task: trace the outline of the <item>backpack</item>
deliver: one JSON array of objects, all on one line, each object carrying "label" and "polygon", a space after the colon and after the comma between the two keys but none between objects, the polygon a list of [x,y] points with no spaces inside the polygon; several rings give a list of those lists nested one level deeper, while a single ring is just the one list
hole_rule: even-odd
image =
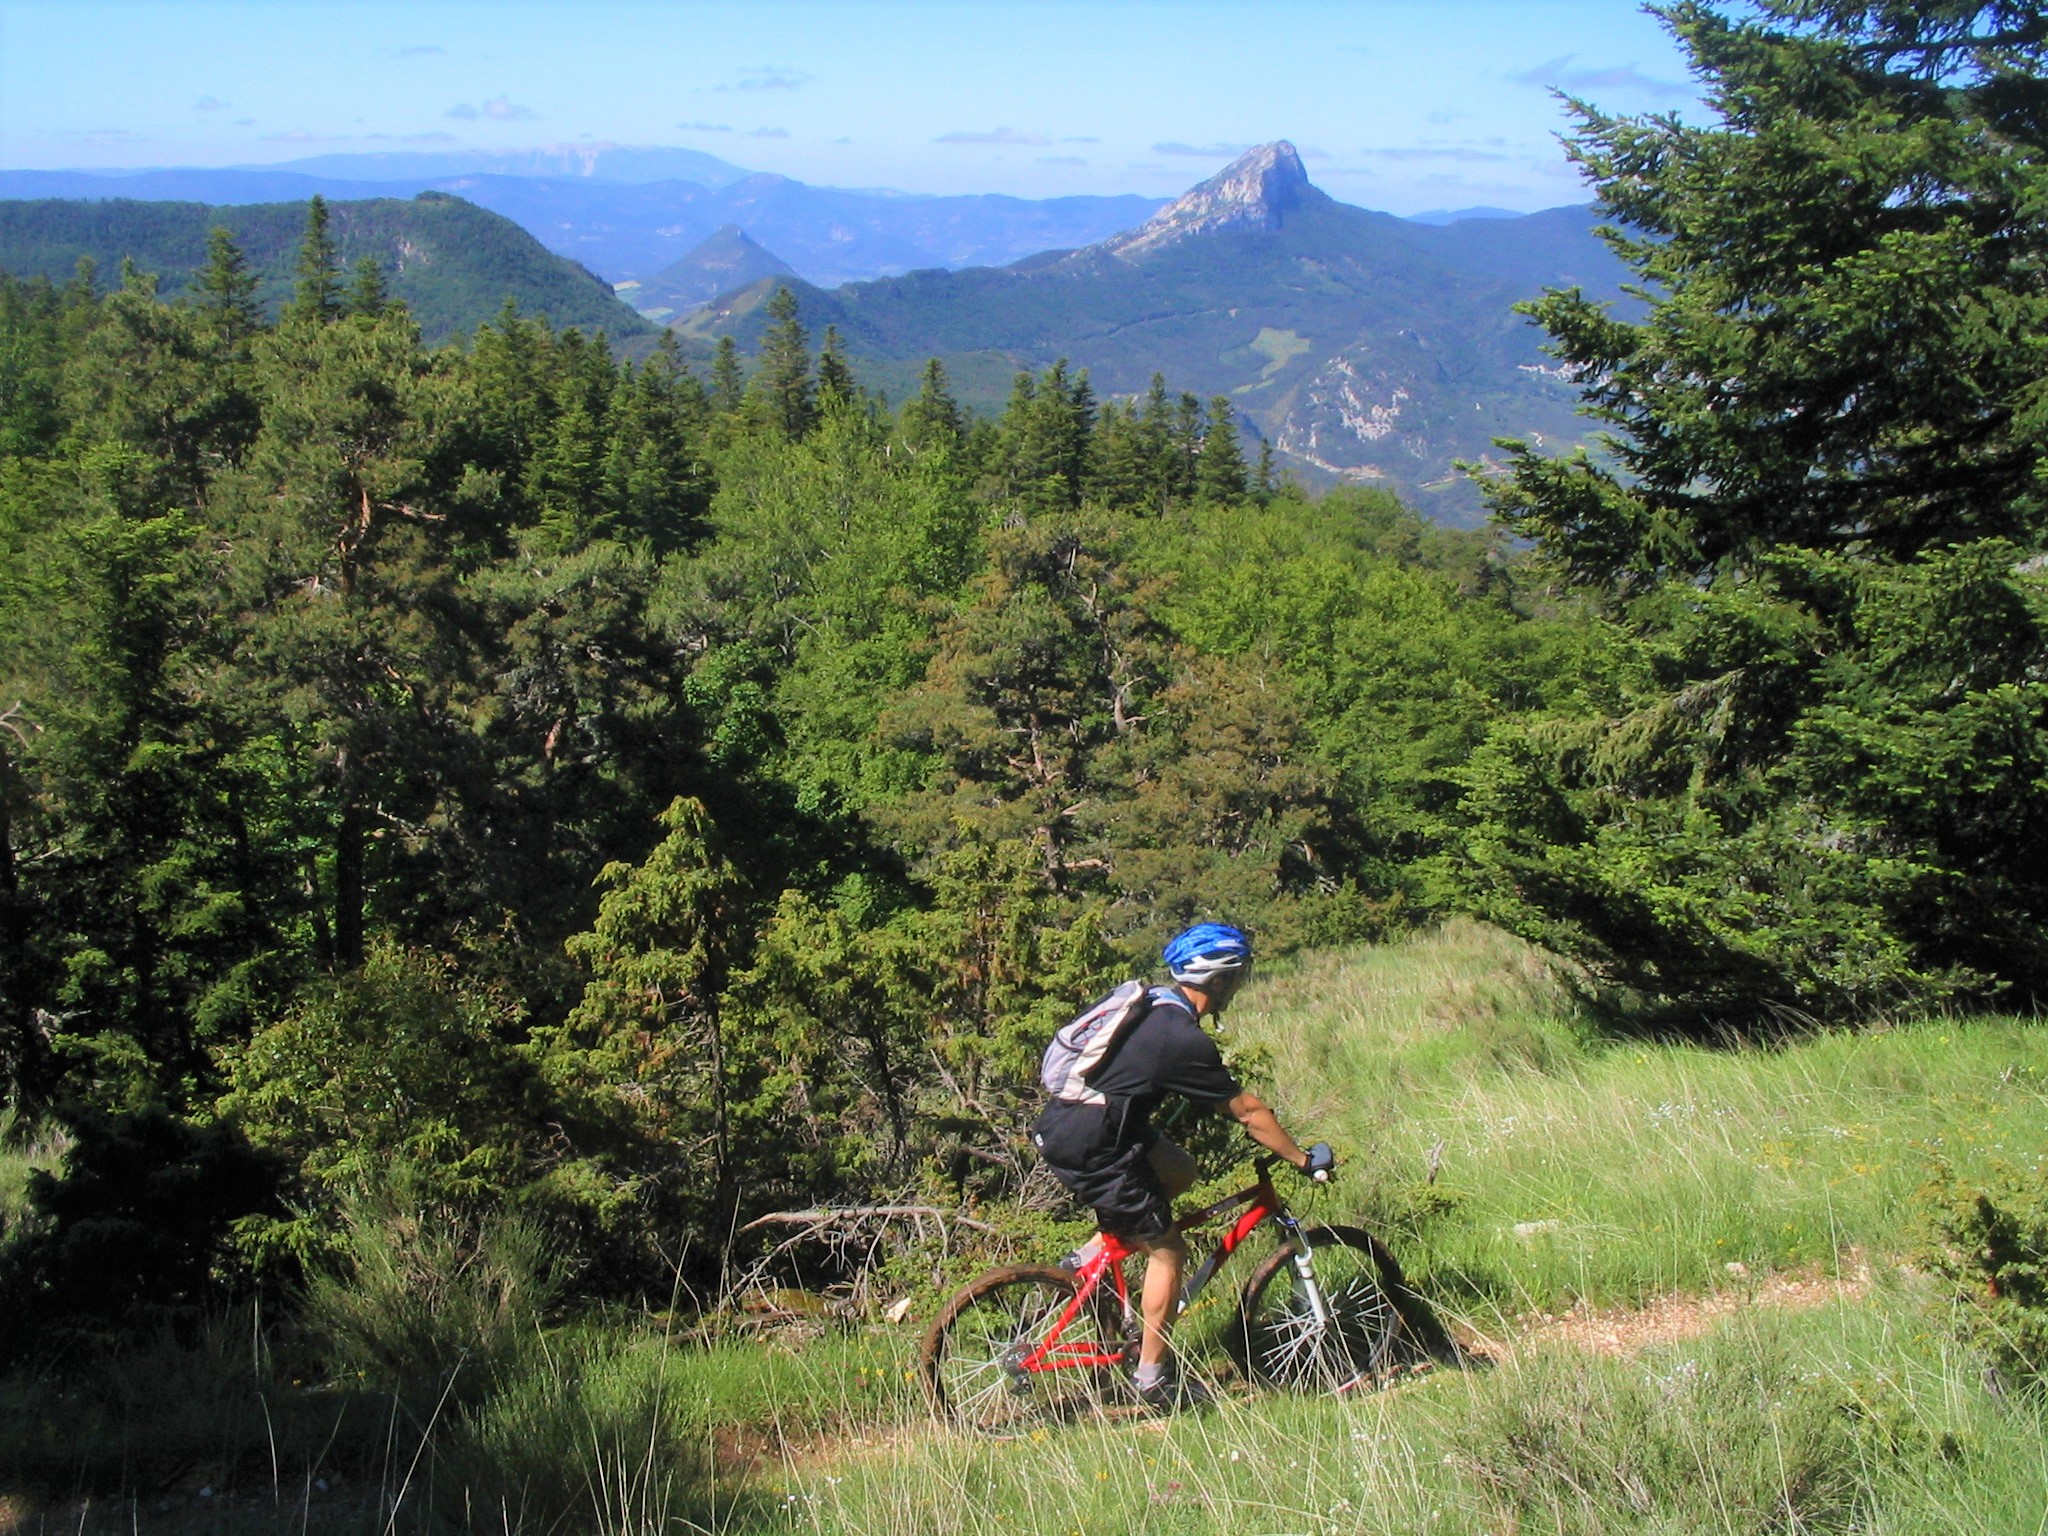
[{"label": "backpack", "polygon": [[1184,998],[1172,987],[1148,987],[1141,979],[1126,982],[1058,1030],[1041,1059],[1041,1082],[1049,1095],[1064,1102],[1100,1105],[1108,1102],[1105,1095],[1088,1086],[1088,1079],[1100,1067],[1125,1029],[1161,1002],[1192,1012]]}]

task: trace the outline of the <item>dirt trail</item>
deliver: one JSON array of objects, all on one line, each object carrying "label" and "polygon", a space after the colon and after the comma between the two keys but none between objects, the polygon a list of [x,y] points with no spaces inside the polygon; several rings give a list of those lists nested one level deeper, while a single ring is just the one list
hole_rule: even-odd
[{"label": "dirt trail", "polygon": [[1637,1307],[1597,1308],[1582,1305],[1563,1314],[1536,1316],[1504,1341],[1472,1331],[1465,1344],[1473,1353],[1498,1361],[1531,1349],[1564,1346],[1602,1355],[1627,1357],[1661,1344],[1697,1337],[1731,1316],[1753,1309],[1810,1310],[1840,1300],[1861,1299],[1870,1290],[1871,1272],[1860,1254],[1851,1254],[1846,1268],[1833,1275],[1817,1271],[1769,1274],[1745,1289],[1720,1291],[1704,1295],[1674,1294]]}]

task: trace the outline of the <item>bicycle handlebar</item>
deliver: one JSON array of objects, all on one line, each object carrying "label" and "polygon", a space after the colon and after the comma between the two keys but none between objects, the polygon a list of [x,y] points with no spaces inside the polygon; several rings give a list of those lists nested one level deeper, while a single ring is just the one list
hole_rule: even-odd
[{"label": "bicycle handlebar", "polygon": [[[1276,1153],[1266,1151],[1257,1155],[1254,1160],[1255,1169],[1261,1177],[1269,1177],[1274,1168],[1280,1166],[1293,1166]],[[1333,1170],[1325,1168],[1309,1172],[1303,1169],[1293,1170],[1319,1184],[1327,1184],[1331,1179]]]}]

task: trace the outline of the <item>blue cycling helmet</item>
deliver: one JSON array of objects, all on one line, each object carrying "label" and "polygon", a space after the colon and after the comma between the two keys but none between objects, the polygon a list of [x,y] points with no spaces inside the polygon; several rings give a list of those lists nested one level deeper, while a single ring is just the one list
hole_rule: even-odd
[{"label": "blue cycling helmet", "polygon": [[1248,936],[1234,926],[1218,923],[1202,923],[1187,928],[1170,940],[1163,950],[1163,960],[1174,981],[1206,989],[1214,985],[1219,978],[1233,978],[1249,968],[1252,960],[1252,947]]}]

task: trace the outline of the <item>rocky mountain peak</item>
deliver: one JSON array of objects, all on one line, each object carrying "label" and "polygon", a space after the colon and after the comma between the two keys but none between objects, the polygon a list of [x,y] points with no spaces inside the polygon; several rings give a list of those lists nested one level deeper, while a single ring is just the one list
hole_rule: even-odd
[{"label": "rocky mountain peak", "polygon": [[1143,254],[1192,236],[1229,230],[1273,230],[1281,227],[1289,213],[1309,203],[1328,199],[1310,183],[1295,146],[1283,140],[1253,148],[1138,227],[1103,242],[1095,249],[1125,258]]}]

